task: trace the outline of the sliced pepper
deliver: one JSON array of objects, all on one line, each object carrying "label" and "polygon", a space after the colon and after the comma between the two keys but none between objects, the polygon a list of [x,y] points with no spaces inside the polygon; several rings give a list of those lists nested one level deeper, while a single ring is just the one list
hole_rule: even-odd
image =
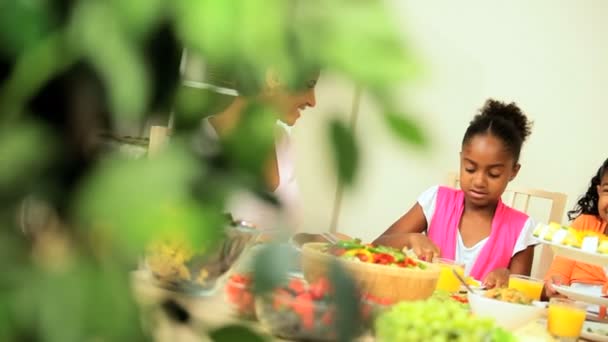
[{"label": "sliced pepper", "polygon": [[391,247],[385,246],[379,246],[375,247],[369,248],[369,250],[375,253],[377,253],[390,254],[395,260],[395,262],[399,262],[404,260],[406,255],[397,249]]},{"label": "sliced pepper", "polygon": [[374,254],[373,255],[373,262],[379,264],[390,264],[395,262],[395,258],[391,255],[386,253],[376,253]]},{"label": "sliced pepper", "polygon": [[359,258],[359,260],[366,262],[373,262],[373,256],[372,252],[371,252],[366,249],[362,248],[357,248],[359,249],[352,249],[347,251],[342,255],[347,256],[354,256]]},{"label": "sliced pepper", "polygon": [[366,247],[362,244],[360,239],[355,239],[351,240],[343,240],[339,241],[334,245],[339,248],[343,248],[348,250],[353,249],[362,249]]},{"label": "sliced pepper", "polygon": [[401,260],[403,261],[400,261],[394,264],[400,267],[407,267],[407,262],[405,260]]}]

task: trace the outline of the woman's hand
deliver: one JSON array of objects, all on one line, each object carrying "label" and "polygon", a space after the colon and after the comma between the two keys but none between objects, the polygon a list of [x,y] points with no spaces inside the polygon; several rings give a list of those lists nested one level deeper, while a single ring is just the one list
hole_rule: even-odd
[{"label": "woman's hand", "polygon": [[510,273],[509,269],[505,268],[500,268],[494,270],[489,273],[483,281],[484,286],[489,289],[497,287],[498,288],[502,287],[506,287],[508,284]]},{"label": "woman's hand", "polygon": [[547,298],[556,297],[562,297],[564,296],[558,294],[553,285],[562,285],[566,283],[564,277],[560,275],[554,275],[549,278],[550,279],[545,280],[544,289],[545,294]]},{"label": "woman's hand", "polygon": [[430,262],[436,257],[440,257],[440,250],[426,235],[418,233],[410,233],[407,238],[407,242],[406,246],[412,249],[419,259]]}]

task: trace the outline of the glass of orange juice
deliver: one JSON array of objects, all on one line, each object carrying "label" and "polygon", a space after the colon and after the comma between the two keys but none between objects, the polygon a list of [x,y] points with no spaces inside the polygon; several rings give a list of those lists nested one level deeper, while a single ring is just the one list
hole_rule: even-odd
[{"label": "glass of orange juice", "polygon": [[432,263],[437,263],[440,267],[440,275],[437,284],[436,289],[451,292],[456,292],[460,290],[461,283],[453,273],[453,269],[464,278],[464,264],[458,263],[453,260],[442,258],[434,258]]},{"label": "glass of orange juice", "polygon": [[551,298],[548,307],[548,312],[547,327],[550,333],[561,341],[577,341],[582,329],[582,327],[586,317],[586,306],[584,303],[564,298]]},{"label": "glass of orange juice", "polygon": [[544,284],[542,280],[522,275],[510,275],[508,287],[519,290],[525,294],[529,298],[536,301],[540,300]]}]

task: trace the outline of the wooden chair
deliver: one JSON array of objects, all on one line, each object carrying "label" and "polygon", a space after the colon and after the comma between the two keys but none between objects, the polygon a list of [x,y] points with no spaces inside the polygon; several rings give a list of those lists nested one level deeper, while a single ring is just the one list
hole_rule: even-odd
[{"label": "wooden chair", "polygon": [[[548,217],[546,216],[547,223],[552,222],[562,223],[564,212],[567,199],[567,195],[563,193],[553,192],[543,190],[535,189],[508,188],[503,195],[503,200],[505,204],[529,214],[530,214],[530,202],[537,200],[550,202]],[[552,250],[544,245],[538,245],[535,249],[535,254],[532,267],[531,276],[541,278],[545,275],[553,259],[553,255]],[[446,185],[455,188],[460,188],[458,173],[452,172],[448,174]]]}]

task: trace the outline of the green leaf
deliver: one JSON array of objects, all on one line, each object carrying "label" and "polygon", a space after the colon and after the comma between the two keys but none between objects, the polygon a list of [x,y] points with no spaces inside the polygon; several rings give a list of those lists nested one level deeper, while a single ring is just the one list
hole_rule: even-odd
[{"label": "green leaf", "polygon": [[359,160],[357,145],[351,129],[341,122],[336,120],[331,123],[329,132],[332,145],[332,151],[338,174],[339,181],[345,185],[352,186],[354,183],[357,171]]},{"label": "green leaf", "polygon": [[240,2],[233,1],[211,0],[200,1],[184,0],[176,0],[174,4],[177,32],[187,47],[203,52],[206,57],[215,61],[219,61],[227,59],[233,60],[237,57],[238,51],[238,40],[237,36],[239,31],[234,28],[239,24],[241,11]]},{"label": "green leaf", "polygon": [[38,325],[30,321],[31,326],[39,326],[41,335],[48,341],[81,341],[96,338],[113,341],[120,340],[136,341],[141,339],[141,329],[137,323],[138,313],[132,295],[129,276],[125,271],[124,265],[110,254],[105,256],[105,264],[100,265],[92,262],[89,258],[81,255],[72,260],[63,267],[56,269],[35,268],[36,274],[30,287],[24,295],[35,295],[36,300],[34,309],[37,313]]},{"label": "green leaf", "polygon": [[66,42],[64,32],[56,31],[48,34],[43,38],[37,41],[19,55],[8,79],[4,83],[0,84],[0,112],[6,117],[16,117],[23,112],[26,102],[48,81],[69,67],[76,59],[76,54],[70,48]]},{"label": "green leaf", "polygon": [[209,334],[212,341],[219,342],[248,341],[255,342],[263,342],[268,340],[251,330],[251,329],[241,325],[227,325],[212,331]]},{"label": "green leaf", "polygon": [[207,89],[201,89],[185,86],[178,87],[175,103],[175,121],[176,129],[179,130],[182,128],[199,128],[201,119],[210,115],[221,112],[227,108],[235,99],[234,96],[219,94]]},{"label": "green leaf", "polygon": [[221,140],[227,156],[232,160],[239,169],[245,171],[261,180],[264,179],[267,163],[274,153],[275,135],[277,131],[277,127],[276,123],[278,116],[273,109],[259,104],[252,104],[245,109],[237,126]]},{"label": "green leaf", "polygon": [[0,49],[6,52],[10,55],[17,55],[31,47],[41,40],[51,28],[51,23],[52,19],[50,15],[47,1],[41,0],[15,0],[11,1],[0,1]]},{"label": "green leaf", "polygon": [[111,0],[112,12],[117,15],[121,24],[129,34],[137,38],[141,38],[144,34],[148,33],[151,29],[165,14],[166,2],[162,0]]},{"label": "green leaf", "polygon": [[388,127],[393,134],[403,142],[415,145],[419,147],[424,147],[427,143],[427,138],[419,127],[417,123],[408,116],[400,115],[391,111],[383,112],[383,117]]},{"label": "green leaf", "polygon": [[[292,66],[289,60],[288,44],[290,43],[288,20],[290,19],[288,15],[290,3],[282,0],[248,0],[240,3],[240,14],[241,25],[249,28],[246,30],[239,30],[238,35],[239,49],[252,66],[254,71],[256,70],[259,78],[258,82],[263,84],[266,68],[271,67],[281,70],[281,79],[292,79]],[[260,20],[263,16],[264,20]]]},{"label": "green leaf", "polygon": [[113,113],[117,120],[135,121],[143,116],[150,93],[149,77],[137,46],[121,26],[110,4],[98,1],[79,2],[75,9],[70,27],[70,38],[75,47],[89,59],[100,74],[108,90]]},{"label": "green leaf", "polygon": [[19,122],[14,124],[9,128],[5,127],[0,130],[0,164],[4,166],[0,168],[0,189],[6,191],[9,189],[13,190],[23,188],[25,183],[31,180],[31,177],[39,177],[43,171],[47,163],[55,157],[56,149],[51,135],[41,126],[33,122]]},{"label": "green leaf", "polygon": [[357,335],[356,327],[362,326],[361,317],[360,296],[354,280],[341,266],[338,261],[333,260],[330,266],[330,280],[335,289],[336,313],[336,329],[338,333],[338,341],[352,341]]},{"label": "green leaf", "polygon": [[272,243],[261,250],[254,261],[254,292],[257,294],[263,294],[271,291],[281,285],[285,283],[287,273],[291,265],[292,251],[288,245]]},{"label": "green leaf", "polygon": [[405,48],[404,41],[400,35],[397,18],[390,13],[386,5],[380,1],[349,1],[345,0],[327,1],[312,0],[301,6],[299,20],[295,26],[299,37],[303,45],[302,50],[317,54],[322,64],[341,72],[351,79],[360,84],[373,87],[381,85],[394,84],[405,81],[416,72],[418,68],[411,55]]},{"label": "green leaf", "polygon": [[219,236],[218,231],[223,230],[223,218],[217,208],[221,203],[206,204],[198,202],[191,193],[191,187],[198,174],[205,171],[196,161],[193,156],[186,153],[178,142],[174,142],[167,150],[151,159],[129,160],[114,158],[104,161],[83,185],[80,193],[76,199],[76,211],[83,225],[96,228],[130,248],[139,251],[151,240],[169,234],[174,237],[182,238],[191,243],[192,247],[205,249],[214,243]]}]

